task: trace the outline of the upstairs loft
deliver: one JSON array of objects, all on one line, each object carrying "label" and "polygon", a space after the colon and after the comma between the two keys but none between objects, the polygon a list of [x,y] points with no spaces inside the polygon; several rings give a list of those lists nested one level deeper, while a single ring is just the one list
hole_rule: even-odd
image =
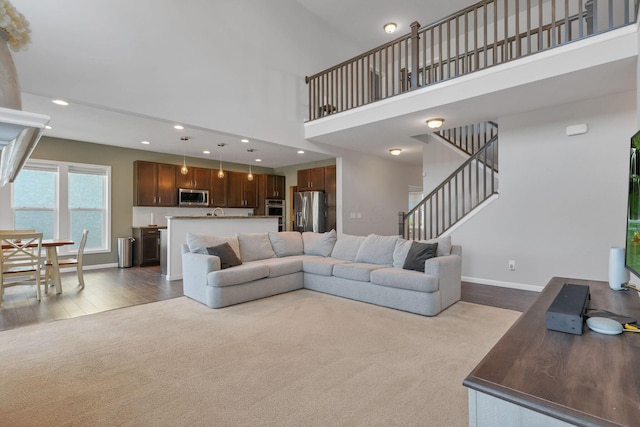
[{"label": "upstairs loft", "polygon": [[414,22],[411,33],[307,78],[309,103],[305,134],[306,138],[335,145],[344,145],[366,126],[366,134],[389,139],[397,138],[399,132],[408,137],[424,133],[424,119],[431,117],[447,117],[447,125],[455,126],[496,119],[501,115],[635,89],[636,61],[638,53],[637,18],[638,0],[485,0],[425,27]]}]

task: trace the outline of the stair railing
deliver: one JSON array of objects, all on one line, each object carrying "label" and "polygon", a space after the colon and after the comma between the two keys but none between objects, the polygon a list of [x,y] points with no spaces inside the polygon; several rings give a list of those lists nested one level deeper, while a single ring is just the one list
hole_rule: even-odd
[{"label": "stair railing", "polygon": [[308,119],[310,121],[368,104],[413,90],[553,48],[570,42],[618,28],[635,22],[638,10],[638,0],[483,0],[423,28],[416,22],[411,23],[411,32],[383,45],[306,78],[309,102]]},{"label": "stair railing", "polygon": [[452,128],[435,132],[439,137],[460,150],[469,156],[472,156],[492,139],[498,132],[498,127],[496,123],[489,121]]},{"label": "stair railing", "polygon": [[399,212],[399,234],[407,239],[420,240],[426,240],[438,237],[457,223],[464,217],[493,195],[498,193],[498,176],[496,167],[498,155],[498,136],[496,135],[467,160],[411,210],[407,213]]}]

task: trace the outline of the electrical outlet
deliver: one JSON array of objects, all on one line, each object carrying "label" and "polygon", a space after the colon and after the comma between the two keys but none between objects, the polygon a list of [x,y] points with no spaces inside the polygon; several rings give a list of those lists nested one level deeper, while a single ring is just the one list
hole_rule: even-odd
[{"label": "electrical outlet", "polygon": [[509,260],[508,265],[509,272],[510,271],[515,271],[516,269],[516,264],[515,260]]}]

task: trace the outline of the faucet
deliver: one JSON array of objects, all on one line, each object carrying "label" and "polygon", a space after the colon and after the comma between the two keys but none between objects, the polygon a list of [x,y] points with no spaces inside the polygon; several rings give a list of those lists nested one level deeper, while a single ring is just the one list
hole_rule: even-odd
[{"label": "faucet", "polygon": [[212,214],[214,216],[223,216],[225,215],[224,211],[221,207],[217,207],[213,209]]}]

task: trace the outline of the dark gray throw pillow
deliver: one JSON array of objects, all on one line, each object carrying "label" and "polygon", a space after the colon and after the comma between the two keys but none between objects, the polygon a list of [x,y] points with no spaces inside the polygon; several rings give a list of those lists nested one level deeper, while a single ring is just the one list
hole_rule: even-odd
[{"label": "dark gray throw pillow", "polygon": [[211,247],[207,247],[207,251],[209,255],[213,255],[220,258],[221,265],[221,269],[224,269],[240,265],[242,264],[241,260],[239,259],[234,251],[229,244],[225,242],[219,245]]},{"label": "dark gray throw pillow", "polygon": [[403,269],[419,271],[424,273],[425,261],[436,256],[438,243],[422,243],[413,241],[408,253],[403,266]]}]

